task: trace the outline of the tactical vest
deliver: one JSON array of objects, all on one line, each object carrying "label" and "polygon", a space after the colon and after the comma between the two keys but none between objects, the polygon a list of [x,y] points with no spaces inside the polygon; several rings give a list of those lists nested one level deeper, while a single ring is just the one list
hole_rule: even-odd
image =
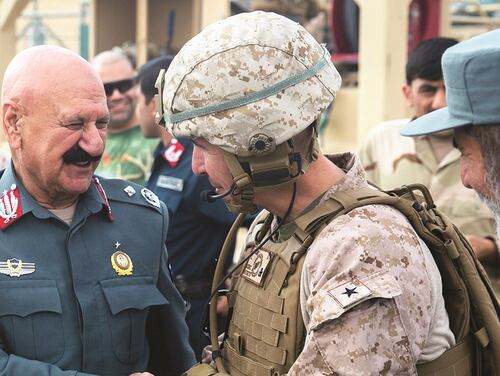
[{"label": "tactical vest", "polygon": [[[232,310],[232,318],[229,325],[228,336],[223,348],[223,359],[227,372],[233,376],[251,375],[256,376],[273,376],[285,374],[295,361],[302,348],[305,335],[299,300],[300,277],[305,253],[312,239],[303,244],[303,240],[293,235],[289,240],[278,243],[269,241],[243,265],[243,270],[233,280],[229,303]],[[267,220],[262,223],[262,212],[256,220],[257,224],[252,230],[257,239],[248,243],[244,255],[249,255],[264,235],[257,227],[269,227],[264,224],[269,223],[272,216],[268,214]]]},{"label": "tactical vest", "polygon": [[[500,325],[498,318],[500,307],[485,273],[470,247],[456,227],[434,207],[431,196],[425,186],[419,184],[386,193],[371,189],[360,189],[349,192],[339,192],[296,220],[297,229],[291,239],[282,243],[268,242],[243,265],[243,269],[233,280],[230,303],[233,313],[223,351],[224,365],[229,374],[235,376],[275,376],[286,374],[302,349],[305,333],[299,302],[300,277],[305,255],[309,246],[326,225],[336,217],[364,205],[378,204],[394,206],[406,216],[419,236],[426,242],[441,273],[446,308],[450,318],[450,327],[455,336],[457,344],[433,361],[417,366],[418,374],[431,376],[448,375],[500,375]],[[251,241],[245,250],[247,255],[264,236],[257,231],[256,241]],[[416,191],[420,191],[424,197],[416,196]]]}]

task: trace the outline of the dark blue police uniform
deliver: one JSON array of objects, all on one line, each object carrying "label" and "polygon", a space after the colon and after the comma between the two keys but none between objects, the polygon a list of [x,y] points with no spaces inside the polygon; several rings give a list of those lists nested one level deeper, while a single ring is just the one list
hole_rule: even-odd
[{"label": "dark blue police uniform", "polygon": [[165,206],[150,192],[141,186],[119,180],[94,179],[87,192],[80,195],[71,226],[65,223],[48,210],[40,206],[27,192],[15,175],[13,167],[9,165],[0,180],[0,229],[0,374],[21,376],[66,375],[128,375],[134,372],[148,370],[157,375],[178,375],[192,365],[195,360],[187,341],[187,328],[184,321],[184,303],[173,285],[169,272],[165,244],[168,216]]},{"label": "dark blue police uniform", "polygon": [[211,283],[217,260],[218,255],[227,234],[236,216],[229,211],[221,199],[211,203],[200,200],[201,191],[212,189],[207,176],[197,176],[192,172],[191,165],[193,145],[189,139],[174,139],[172,143],[178,143],[178,154],[174,153],[174,158],[169,158],[167,151],[172,144],[166,147],[160,142],[154,153],[154,161],[151,175],[146,185],[151,190],[165,203],[170,214],[170,224],[167,236],[167,248],[169,252],[169,259],[176,284],[190,306],[186,318],[190,332],[190,342],[198,357],[201,348],[205,343],[200,344],[200,325],[204,319],[203,314],[205,304],[210,294]]}]

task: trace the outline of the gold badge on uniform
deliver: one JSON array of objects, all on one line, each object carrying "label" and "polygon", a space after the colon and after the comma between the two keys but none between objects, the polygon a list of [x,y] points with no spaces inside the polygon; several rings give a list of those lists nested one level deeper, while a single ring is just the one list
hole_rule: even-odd
[{"label": "gold badge on uniform", "polygon": [[245,268],[242,273],[242,276],[249,281],[259,286],[263,286],[264,279],[271,264],[273,256],[270,252],[261,249],[251,256],[247,262]]},{"label": "gold badge on uniform", "polygon": [[25,262],[18,259],[12,258],[4,262],[0,262],[0,273],[7,275],[11,277],[19,277],[22,275],[30,274],[35,272],[35,263]]},{"label": "gold badge on uniform", "polygon": [[120,276],[125,276],[133,274],[133,264],[131,258],[124,252],[117,249],[121,244],[117,242],[115,245],[117,251],[112,254],[111,259],[112,266],[116,273]]}]

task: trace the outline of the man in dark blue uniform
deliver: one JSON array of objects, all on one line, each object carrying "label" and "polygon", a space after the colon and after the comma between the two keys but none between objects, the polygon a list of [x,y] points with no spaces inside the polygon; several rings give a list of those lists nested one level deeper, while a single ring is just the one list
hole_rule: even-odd
[{"label": "man in dark blue uniform", "polygon": [[173,57],[165,56],[148,62],[139,70],[137,78],[140,85],[140,91],[137,108],[141,126],[146,137],[160,136],[161,140],[155,150],[152,171],[146,185],[151,190],[167,205],[170,216],[170,224],[167,236],[167,247],[169,251],[169,259],[176,284],[189,306],[186,319],[190,332],[190,342],[196,354],[200,356],[201,348],[209,342],[204,340],[200,343],[200,330],[204,316],[205,306],[210,294],[211,282],[219,252],[232,223],[236,217],[230,212],[221,200],[212,202],[200,199],[201,192],[213,190],[206,176],[197,176],[192,172],[191,165],[193,145],[189,139],[176,139],[156,125],[154,117],[156,110],[153,98],[156,93],[154,83],[161,69],[167,69]]},{"label": "man in dark blue uniform", "polygon": [[[26,50],[17,55],[7,68],[2,86],[3,124],[12,154],[12,161],[0,178],[0,297],[0,374],[5,375],[25,376],[94,375],[179,375],[195,361],[194,356],[188,344],[184,305],[170,278],[165,242],[168,223],[167,209],[151,191],[138,185],[119,180],[99,179],[93,175],[103,153],[109,116],[102,82],[87,61],[70,51],[56,46],[38,46]],[[36,62],[37,74],[32,74],[32,62]]]}]

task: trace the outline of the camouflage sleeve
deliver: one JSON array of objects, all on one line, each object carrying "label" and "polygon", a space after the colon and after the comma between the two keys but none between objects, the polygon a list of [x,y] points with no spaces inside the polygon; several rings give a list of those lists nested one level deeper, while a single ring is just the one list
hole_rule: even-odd
[{"label": "camouflage sleeve", "polygon": [[290,370],[288,375],[366,375],[395,374],[416,375],[415,365],[425,345],[435,308],[421,246],[413,230],[401,214],[391,208],[383,206],[364,206],[332,221],[321,233],[307,253],[301,281],[308,281],[309,286],[300,287],[310,294],[301,297],[307,333],[304,349]]},{"label": "camouflage sleeve", "polygon": [[331,321],[309,332],[306,338],[305,346],[299,357],[293,365],[288,374],[293,375],[384,375],[396,374],[416,375],[415,362],[410,347],[405,329],[402,324],[397,307],[394,300],[377,298],[364,301],[356,307],[341,315],[337,320]]}]

